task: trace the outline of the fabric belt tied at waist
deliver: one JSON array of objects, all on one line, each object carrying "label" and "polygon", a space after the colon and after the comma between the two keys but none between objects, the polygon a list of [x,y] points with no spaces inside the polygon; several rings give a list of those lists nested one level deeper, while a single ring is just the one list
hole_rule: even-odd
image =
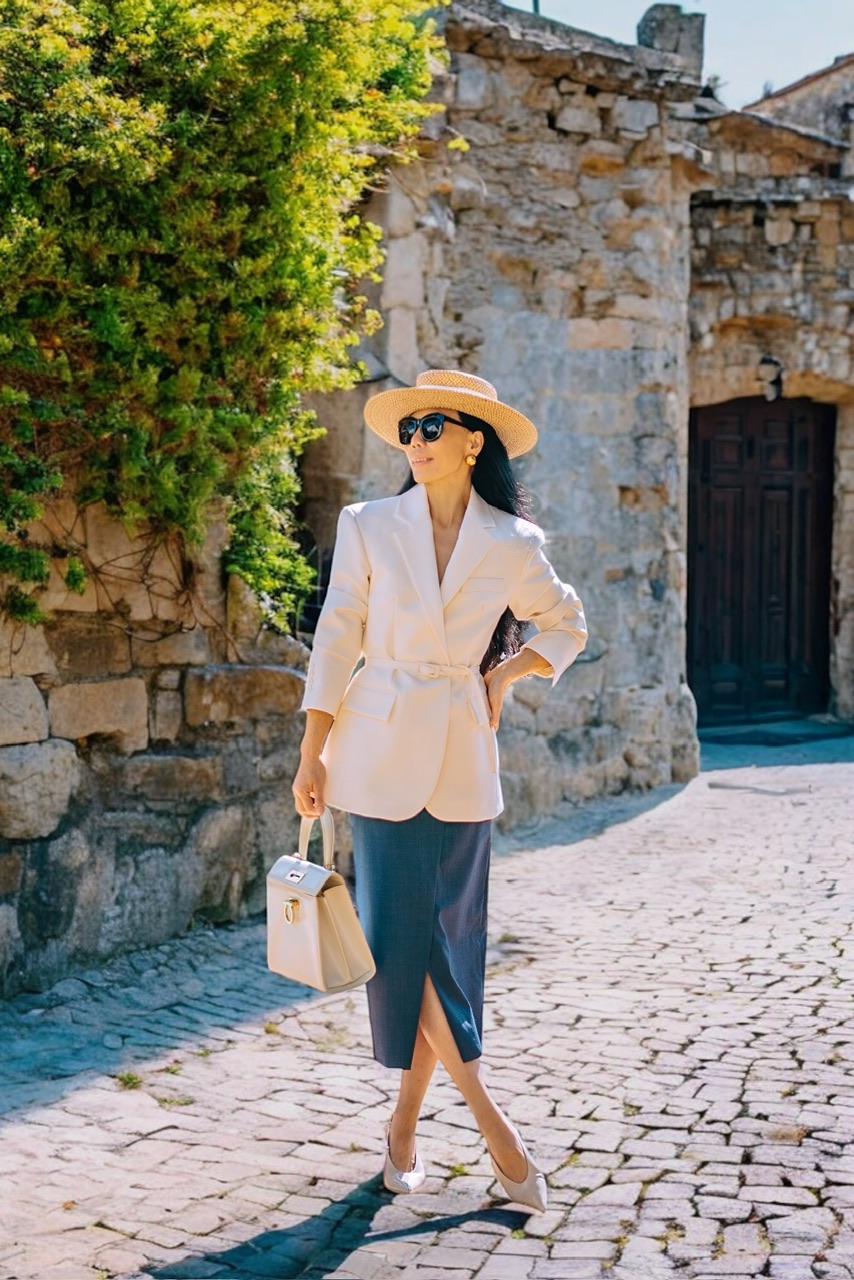
[{"label": "fabric belt tied at waist", "polygon": [[459,676],[469,679],[472,688],[481,697],[484,692],[484,686],[481,678],[479,665],[473,666],[462,664],[447,664],[379,658],[365,658],[365,666],[383,669],[409,671],[433,679],[443,676]]},{"label": "fabric belt tied at waist", "polygon": [[449,664],[366,657],[364,665],[384,669],[398,669],[412,672],[431,678],[437,678],[441,676],[462,676],[473,679],[479,691],[480,667],[461,664]]},{"label": "fabric belt tied at waist", "polygon": [[365,658],[365,667],[375,667],[380,669],[409,671],[434,679],[443,676],[460,676],[469,680],[472,690],[477,694],[473,706],[474,713],[483,728],[492,733],[487,716],[483,716],[482,723],[480,718],[483,713],[482,704],[485,693],[485,686],[482,679],[479,665],[447,664],[379,658]]}]

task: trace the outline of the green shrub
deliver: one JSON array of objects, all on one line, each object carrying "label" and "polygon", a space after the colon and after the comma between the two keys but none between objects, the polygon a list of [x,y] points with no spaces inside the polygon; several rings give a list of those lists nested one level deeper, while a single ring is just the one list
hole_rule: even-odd
[{"label": "green shrub", "polygon": [[299,491],[294,461],[319,428],[300,403],[303,393],[350,385],[356,376],[348,350],[377,321],[358,292],[358,281],[376,273],[381,261],[378,230],[358,215],[361,194],[391,158],[403,155],[430,107],[423,102],[440,44],[430,21],[412,14],[420,0],[248,0],[224,5],[195,0],[0,0],[0,571],[11,584],[4,601],[8,613],[34,618],[51,557],[65,557],[65,580],[74,591],[85,585],[85,552],[74,545],[33,543],[25,532],[48,494],[70,484],[80,502],[104,501],[111,512],[157,537],[172,533],[199,540],[211,498],[227,498],[232,534],[226,563],[263,594],[281,624],[310,584],[311,572],[297,551],[291,512]]}]

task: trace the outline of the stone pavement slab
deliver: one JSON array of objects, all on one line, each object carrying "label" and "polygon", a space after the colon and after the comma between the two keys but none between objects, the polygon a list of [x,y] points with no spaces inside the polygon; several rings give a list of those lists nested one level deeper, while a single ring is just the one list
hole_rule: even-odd
[{"label": "stone pavement slab", "polygon": [[550,1209],[540,1219],[501,1199],[482,1142],[452,1086],[438,1074],[429,1094],[419,1138],[430,1176],[422,1192],[402,1200],[381,1187],[382,1133],[396,1078],[371,1060],[364,991],[320,998],[267,973],[260,924],[196,932],[156,949],[127,956],[0,1009],[0,1280],[176,1280],[180,1277],[333,1280],[654,1280],[732,1276],[804,1280],[854,1278],[854,950],[854,766],[835,743],[799,746],[796,766],[777,748],[752,769],[716,744],[714,768],[683,789],[591,806],[520,838],[498,837],[491,886],[491,931],[486,1028],[489,1081],[550,1176]]}]

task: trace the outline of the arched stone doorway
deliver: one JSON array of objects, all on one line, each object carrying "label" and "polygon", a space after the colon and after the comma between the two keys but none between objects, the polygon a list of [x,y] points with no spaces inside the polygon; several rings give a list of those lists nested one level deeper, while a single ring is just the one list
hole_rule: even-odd
[{"label": "arched stone doorway", "polygon": [[804,398],[768,402],[762,397],[745,397],[694,409],[690,419],[688,542],[688,678],[697,703],[700,724],[739,723],[827,711],[830,695],[830,610],[835,408]]}]

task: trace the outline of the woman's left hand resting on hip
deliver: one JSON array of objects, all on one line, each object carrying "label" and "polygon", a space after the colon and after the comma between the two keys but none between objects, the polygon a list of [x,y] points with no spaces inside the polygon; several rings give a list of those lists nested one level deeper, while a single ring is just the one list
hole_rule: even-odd
[{"label": "woman's left hand resting on hip", "polygon": [[326,769],[320,758],[320,754],[334,719],[331,714],[310,708],[306,713],[306,726],[301,745],[300,764],[292,786],[297,812],[303,817],[316,818],[324,811],[324,794],[326,778]]},{"label": "woman's left hand resting on hip", "polygon": [[504,660],[488,671],[484,677],[490,709],[490,728],[498,729],[505,694],[511,683],[530,675],[553,676],[554,670],[550,662],[532,649],[524,648],[510,658]]}]

